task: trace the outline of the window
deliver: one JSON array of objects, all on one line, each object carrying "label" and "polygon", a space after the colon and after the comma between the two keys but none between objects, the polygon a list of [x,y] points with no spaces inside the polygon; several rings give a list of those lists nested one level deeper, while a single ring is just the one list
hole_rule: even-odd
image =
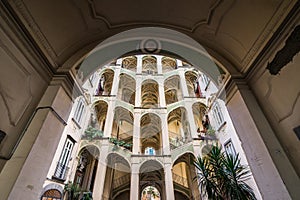
[{"label": "window", "polygon": [[209,83],[210,83],[210,79],[204,74],[202,74],[203,83],[204,83],[206,89]]},{"label": "window", "polygon": [[227,141],[224,145],[225,151],[229,154],[235,156],[236,154],[236,153],[235,149],[231,140]]},{"label": "window", "polygon": [[84,103],[82,99],[81,98],[78,102],[74,115],[73,119],[74,119],[79,125],[82,119],[83,114],[85,109],[85,107]]},{"label": "window", "polygon": [[155,149],[152,147],[147,147],[145,150],[145,155],[155,155]]},{"label": "window", "polygon": [[54,176],[54,177],[59,179],[64,180],[66,179],[66,175],[68,170],[68,165],[72,151],[74,143],[72,139],[71,141],[71,138],[67,138],[61,155],[58,163],[56,169]]},{"label": "window", "polygon": [[215,119],[217,127],[219,128],[224,122],[224,119],[222,114],[221,109],[218,103],[215,103],[212,109],[214,119]]}]

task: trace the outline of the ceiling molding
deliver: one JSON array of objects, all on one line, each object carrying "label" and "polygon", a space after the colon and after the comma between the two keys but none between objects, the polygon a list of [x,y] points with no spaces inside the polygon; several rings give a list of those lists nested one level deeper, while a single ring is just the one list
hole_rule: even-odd
[{"label": "ceiling molding", "polygon": [[101,20],[106,24],[109,29],[122,28],[122,27],[135,26],[139,26],[137,25],[144,26],[157,26],[158,24],[161,26],[185,31],[193,33],[199,26],[204,25],[209,25],[211,21],[214,16],[215,10],[222,4],[222,0],[218,0],[214,2],[208,10],[206,18],[197,21],[190,27],[186,27],[174,24],[165,23],[152,21],[148,21],[132,22],[134,21],[123,23],[112,23],[110,19],[105,16],[97,11],[95,3],[96,2],[92,0],[88,0],[89,8],[90,6],[91,14],[92,18],[93,18],[97,20]]},{"label": "ceiling molding", "polygon": [[21,21],[26,21],[23,24],[28,32],[34,37],[37,44],[41,48],[43,52],[53,65],[54,67],[58,67],[58,64],[54,61],[56,61],[57,55],[53,48],[45,36],[42,32],[40,28],[37,24],[27,8],[23,0],[9,0],[9,3],[17,13],[17,14],[20,18]]}]

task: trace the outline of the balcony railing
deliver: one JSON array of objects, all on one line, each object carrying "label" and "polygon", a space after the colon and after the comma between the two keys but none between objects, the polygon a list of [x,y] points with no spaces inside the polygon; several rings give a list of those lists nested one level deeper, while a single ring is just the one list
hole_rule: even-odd
[{"label": "balcony railing", "polygon": [[175,149],[179,147],[192,141],[192,138],[184,137],[176,133],[172,132],[169,131],[169,138],[170,146],[171,150]]},{"label": "balcony railing", "polygon": [[64,180],[62,181],[66,180],[66,177],[68,173],[69,169],[69,167],[68,166],[63,164],[59,162],[58,161],[56,168],[53,178],[59,179],[60,180]]},{"label": "balcony railing", "polygon": [[173,181],[178,184],[180,184],[180,185],[185,187],[188,188],[188,182],[187,178],[181,176],[177,174],[173,173],[173,177],[172,175],[173,179]]},{"label": "balcony railing", "polygon": [[130,174],[126,174],[128,175],[125,175],[114,180],[113,181],[113,189],[117,188],[121,186],[129,183],[130,181]]}]

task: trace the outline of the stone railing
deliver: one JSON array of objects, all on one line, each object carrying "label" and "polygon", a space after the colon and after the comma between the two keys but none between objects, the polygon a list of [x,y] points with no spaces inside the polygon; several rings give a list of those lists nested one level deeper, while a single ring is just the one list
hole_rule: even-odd
[{"label": "stone railing", "polygon": [[172,174],[173,180],[174,182],[181,185],[182,186],[186,187],[187,189],[188,187],[188,182],[187,178],[181,176],[175,173]]},{"label": "stone railing", "polygon": [[126,184],[130,183],[130,174],[127,174],[125,175],[113,180],[113,189],[117,188]]}]

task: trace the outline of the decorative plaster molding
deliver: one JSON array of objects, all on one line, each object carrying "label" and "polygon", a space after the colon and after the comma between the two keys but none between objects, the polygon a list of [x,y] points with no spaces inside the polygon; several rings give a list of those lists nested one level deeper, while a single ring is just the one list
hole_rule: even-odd
[{"label": "decorative plaster molding", "polygon": [[280,122],[286,119],[291,116],[294,112],[296,104],[297,104],[298,100],[300,97],[300,91],[299,91],[296,98],[295,99],[292,105],[291,109],[288,113],[288,114],[279,119],[278,123],[279,122]]},{"label": "decorative plaster molding", "polygon": [[100,13],[98,13],[95,5],[95,1],[93,0],[88,0],[89,8],[90,6],[91,14],[92,18],[96,19],[101,20],[106,24],[109,29],[119,28],[128,26],[141,25],[157,26],[159,24],[162,26],[173,28],[186,31],[189,32],[193,32],[200,26],[205,24],[209,25],[210,24],[213,17],[216,9],[222,4],[222,0],[218,0],[213,4],[212,4],[207,13],[206,19],[197,21],[190,27],[186,27],[173,24],[161,23],[157,22],[145,21],[139,22],[135,22],[119,23],[113,24],[108,18],[104,16]]},{"label": "decorative plaster molding", "polygon": [[277,9],[269,22],[270,23],[267,23],[265,27],[259,35],[259,36],[252,46],[251,46],[250,50],[242,60],[242,65],[243,67],[241,71],[244,72],[249,68],[253,59],[256,55],[263,47],[263,46],[272,35],[273,31],[275,28],[277,24],[281,22],[280,20],[284,18],[284,15],[289,11],[288,9],[293,6],[297,6],[295,0],[294,2],[281,0],[281,3],[279,4]]},{"label": "decorative plaster molding", "polygon": [[54,50],[53,48],[45,37],[37,24],[27,8],[23,0],[10,0],[11,3],[10,3],[18,12],[26,23],[26,28],[33,36],[37,41],[38,45],[42,47],[46,52],[51,59],[52,59],[52,63],[57,65],[55,61],[57,57],[57,55]]},{"label": "decorative plaster molding", "polygon": [[33,97],[30,85],[31,81],[31,74],[26,70],[25,66],[20,63],[18,59],[15,56],[8,48],[4,43],[0,41],[0,50],[2,49],[6,54],[9,59],[10,57],[10,61],[14,63],[16,67],[13,70],[11,67],[11,70],[16,72],[15,75],[19,75],[18,78],[22,78],[21,83],[19,81],[19,88],[20,93],[17,95],[22,95],[22,98],[20,98],[15,94],[13,93],[16,91],[11,91],[4,82],[2,85],[0,80],[0,95],[2,99],[7,110],[8,116],[9,121],[12,126],[16,126],[30,104],[32,100]]}]

